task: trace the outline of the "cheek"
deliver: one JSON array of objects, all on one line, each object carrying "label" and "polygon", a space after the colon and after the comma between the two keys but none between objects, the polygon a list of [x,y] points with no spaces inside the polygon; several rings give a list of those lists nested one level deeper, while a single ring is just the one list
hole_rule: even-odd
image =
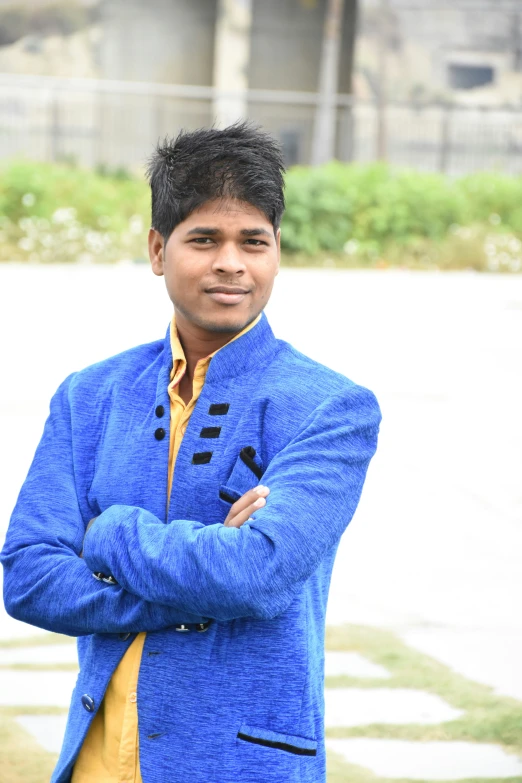
[{"label": "cheek", "polygon": [[271,266],[263,276],[259,278],[257,284],[259,293],[264,297],[269,296],[274,283],[275,275],[275,271]]},{"label": "cheek", "polygon": [[169,292],[184,296],[194,288],[194,281],[184,268],[174,264],[168,264],[165,270],[165,280]]}]

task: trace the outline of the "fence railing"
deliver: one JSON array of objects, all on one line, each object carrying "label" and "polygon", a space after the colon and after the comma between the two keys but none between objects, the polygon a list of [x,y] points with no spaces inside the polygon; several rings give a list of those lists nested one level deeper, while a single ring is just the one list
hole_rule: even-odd
[{"label": "fence railing", "polygon": [[[74,160],[83,165],[134,168],[143,164],[158,139],[166,135],[174,135],[182,128],[190,129],[213,123],[214,100],[227,94],[212,87],[104,80],[74,79],[0,74],[0,158],[23,156],[41,160]],[[389,104],[383,117],[375,105],[352,100],[352,96],[340,93],[337,97],[337,132],[336,155],[340,160],[370,161],[376,158],[378,125],[385,123],[388,161],[396,164],[456,174],[482,169],[495,169],[514,174],[522,173],[522,110],[435,104],[431,105]],[[248,115],[282,140],[288,164],[309,163],[318,93],[276,90],[249,90],[246,95]]]}]

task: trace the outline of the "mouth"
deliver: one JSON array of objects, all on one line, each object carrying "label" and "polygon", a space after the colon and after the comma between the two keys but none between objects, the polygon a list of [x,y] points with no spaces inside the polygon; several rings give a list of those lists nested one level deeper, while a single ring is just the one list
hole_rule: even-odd
[{"label": "mouth", "polygon": [[237,304],[243,301],[245,297],[249,292],[248,290],[237,287],[216,286],[210,289],[206,289],[206,293],[215,301],[224,304],[232,305]]}]

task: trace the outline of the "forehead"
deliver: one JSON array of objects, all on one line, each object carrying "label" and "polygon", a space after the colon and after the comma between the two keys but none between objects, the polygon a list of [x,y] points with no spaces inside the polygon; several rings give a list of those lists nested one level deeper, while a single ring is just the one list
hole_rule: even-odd
[{"label": "forehead", "polygon": [[205,203],[191,213],[177,228],[184,230],[189,230],[195,226],[202,225],[223,230],[232,230],[236,228],[255,227],[272,229],[272,225],[264,213],[252,204],[234,199],[220,198]]}]

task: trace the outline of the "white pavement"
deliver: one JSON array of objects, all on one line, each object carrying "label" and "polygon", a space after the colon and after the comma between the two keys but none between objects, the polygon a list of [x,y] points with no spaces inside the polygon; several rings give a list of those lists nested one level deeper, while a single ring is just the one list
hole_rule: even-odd
[{"label": "white pavement", "polygon": [[502,748],[492,745],[481,745],[464,742],[413,742],[398,740],[381,740],[365,738],[327,739],[327,748],[343,757],[349,763],[368,768],[376,775],[391,779],[426,780],[440,781],[476,778],[498,780],[522,775],[522,760],[505,752]]},{"label": "white pavement", "polygon": [[[376,391],[384,415],[378,453],[372,464],[359,509],[340,545],[331,589],[328,622],[366,623],[389,628],[415,642],[413,632],[426,631],[418,645],[463,673],[491,684],[500,692],[522,697],[522,613],[518,610],[522,586],[520,555],[522,543],[522,448],[520,336],[522,332],[522,277],[464,274],[281,269],[267,313],[276,334],[308,354]],[[103,267],[34,267],[3,264],[0,268],[0,365],[4,370],[0,393],[0,468],[3,490],[0,496],[0,539],[40,435],[51,394],[69,372],[136,344],[163,337],[170,317],[170,305],[161,282],[143,265]],[[36,631],[0,617],[0,638],[32,633]],[[469,660],[470,637],[482,640],[480,654]]]},{"label": "white pavement", "polygon": [[14,706],[18,707],[41,706],[70,707],[71,695],[77,679],[77,671],[41,671],[0,669],[0,706]]},{"label": "white pavement", "polygon": [[437,724],[458,719],[465,713],[452,707],[436,695],[412,689],[396,688],[325,688],[325,724],[327,728],[360,726],[373,724],[414,725],[422,725]]},{"label": "white pavement", "polygon": [[0,666],[9,666],[15,664],[34,664],[38,665],[75,664],[79,663],[75,644],[60,644],[52,645],[48,644],[46,645],[26,647],[0,648]]},{"label": "white pavement", "polygon": [[330,677],[345,676],[365,678],[387,679],[391,677],[390,672],[383,667],[372,662],[365,658],[357,652],[333,651],[326,650],[325,653],[325,676]]},{"label": "white pavement", "polygon": [[20,715],[15,719],[25,730],[29,732],[44,749],[51,753],[57,754],[60,752],[66,727],[67,715],[48,715],[44,716],[28,715]]}]

